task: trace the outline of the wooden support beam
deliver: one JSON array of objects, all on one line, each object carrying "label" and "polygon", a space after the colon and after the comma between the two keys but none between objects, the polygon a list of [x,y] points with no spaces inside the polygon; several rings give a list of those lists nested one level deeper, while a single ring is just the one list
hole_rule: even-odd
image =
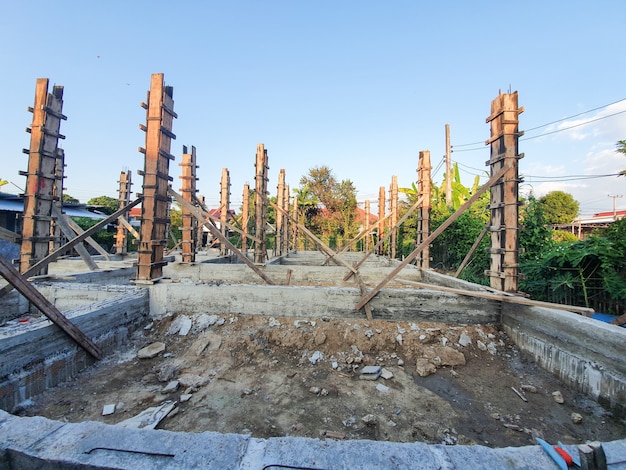
[{"label": "wooden support beam", "polygon": [[118,219],[118,223],[124,226],[124,228],[130,232],[136,240],[139,240],[139,234],[135,229],[128,221],[125,217],[121,216]]},{"label": "wooden support beam", "polygon": [[14,232],[3,227],[0,227],[0,239],[8,241],[15,243],[17,243],[20,241],[21,237],[20,235]]},{"label": "wooden support beam", "polygon": [[[139,204],[142,199],[138,198],[130,204],[107,217],[88,229],[82,234],[77,236],[46,257],[35,264],[22,275],[26,278],[30,277],[39,273],[41,269],[57,259],[76,245],[106,226],[108,224],[127,212],[133,207]],[[0,289],[0,298],[12,290],[12,285],[8,285]]]},{"label": "wooden support beam", "polygon": [[[418,197],[423,197],[423,202],[418,209],[417,218],[417,234],[416,241],[418,245],[430,234],[431,186],[432,188],[430,151],[425,150],[419,152],[418,173]],[[417,264],[421,269],[429,269],[430,265],[430,247],[426,246],[420,254]]]},{"label": "wooden support beam", "polygon": [[[360,291],[362,296],[366,296],[367,292],[366,286],[360,274],[358,272],[354,275],[358,283]],[[368,320],[373,320],[373,315],[371,307],[369,303],[367,303],[364,307],[365,312]]]},{"label": "wooden support beam", "polygon": [[274,282],[260,269],[252,262],[222,234],[218,228],[211,222],[205,219],[205,213],[199,208],[193,206],[185,200],[180,194],[176,193],[173,189],[169,188],[168,192],[179,204],[187,209],[192,214],[196,217],[199,222],[209,229],[211,233],[230,249],[233,253],[247,265],[264,280],[267,284],[274,285]]},{"label": "wooden support beam", "polygon": [[[110,260],[110,256],[108,252],[91,237],[86,237],[85,242],[87,243],[93,248],[108,261]],[[72,238],[76,235],[81,235],[84,231],[77,223],[65,214],[62,214],[64,219],[65,219],[73,231]]]},{"label": "wooden support beam", "polygon": [[241,252],[247,253],[248,224],[249,222],[249,185],[244,183],[243,194],[242,212],[241,221],[242,234],[241,245]]},{"label": "wooden support beam", "polygon": [[297,224],[299,229],[313,240],[326,255],[331,257],[335,263],[340,264],[346,267],[351,270],[353,274],[358,273],[356,269],[342,259],[337,257],[337,253],[327,246],[320,240],[309,230],[303,225],[292,219],[291,215],[287,212],[270,201],[268,201],[270,205],[276,209],[276,210],[289,218]]},{"label": "wooden support beam", "polygon": [[439,227],[427,238],[419,245],[387,276],[355,306],[355,310],[359,310],[368,302],[391,280],[401,271],[420,253],[423,248],[434,240],[466,210],[485,192],[501,178],[510,167],[507,165],[490,178],[491,179],[479,189],[456,211]]},{"label": "wooden support beam", "polygon": [[[383,245],[386,240],[391,236],[392,230],[390,230],[385,237],[379,240],[372,250],[366,253],[362,258],[355,266],[357,270],[367,259],[370,255],[374,253],[379,247]],[[393,228],[396,228],[402,225],[415,209],[421,205],[423,201],[423,197],[420,197],[403,216],[395,225]],[[346,281],[354,274],[350,272],[346,274],[343,280]],[[391,216],[392,213],[390,213],[384,218]]]},{"label": "wooden support beam", "polygon": [[488,226],[485,226],[479,235],[462,262],[455,273],[454,277],[458,278],[463,270],[469,263],[474,253],[480,244],[487,232],[489,228]]},{"label": "wooden support beam", "polygon": [[[222,220],[218,217],[214,216],[210,214],[205,205],[196,199],[196,201],[200,203],[201,210],[205,218],[216,224]],[[255,237],[246,233],[234,225],[229,223],[224,224],[228,229],[236,232],[255,242],[260,241]]]},{"label": "wooden support beam", "polygon": [[[75,234],[65,218],[63,213],[58,209],[56,205],[52,205],[51,210],[54,217],[61,230],[68,239],[74,238]],[[99,269],[96,263],[91,257],[87,251],[83,244],[77,244],[74,248],[90,270],[94,271]]]},{"label": "wooden support beam", "polygon": [[96,359],[101,359],[101,352],[97,345],[90,340],[81,330],[72,323],[52,304],[22,275],[0,256],[0,273],[9,283],[13,287],[25,297],[48,318],[58,326],[80,346]]},{"label": "wooden support beam", "polygon": [[435,290],[450,293],[489,300],[524,305],[542,307],[567,311],[589,317],[595,312],[590,308],[567,305],[533,300],[511,294],[506,292],[493,290],[493,292],[472,291],[461,289],[452,288],[403,279],[398,279],[396,281],[414,286],[418,288]]},{"label": "wooden support beam", "polygon": [[268,177],[267,175],[268,167],[267,160],[268,162],[267,151],[262,144],[258,144],[257,148],[255,166],[256,171],[255,180],[255,236],[258,241],[254,244],[254,259],[256,264],[264,264],[267,258],[267,251],[265,239],[265,228],[267,220],[267,211],[266,198]]}]

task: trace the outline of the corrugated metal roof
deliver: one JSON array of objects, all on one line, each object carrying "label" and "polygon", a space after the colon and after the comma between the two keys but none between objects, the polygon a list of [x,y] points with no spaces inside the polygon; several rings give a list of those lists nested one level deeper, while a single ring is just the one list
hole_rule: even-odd
[{"label": "corrugated metal roof", "polygon": [[[93,219],[103,219],[107,217],[106,215],[92,212],[83,207],[64,207],[62,211],[71,217],[87,217]],[[24,209],[23,199],[18,198],[0,198],[0,211],[5,211],[22,213]]]}]

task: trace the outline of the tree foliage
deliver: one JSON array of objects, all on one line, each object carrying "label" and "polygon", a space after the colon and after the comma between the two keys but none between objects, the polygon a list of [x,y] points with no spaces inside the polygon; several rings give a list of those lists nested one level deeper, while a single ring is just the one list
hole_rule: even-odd
[{"label": "tree foliage", "polygon": [[118,210],[119,202],[117,199],[104,195],[92,198],[87,201],[87,205],[98,206],[100,211],[108,215],[112,214]]},{"label": "tree foliage", "polygon": [[569,224],[575,219],[578,214],[579,207],[579,203],[575,200],[571,194],[561,191],[552,191],[539,199],[539,203],[542,205],[546,223],[551,224]]},{"label": "tree foliage", "polygon": [[349,180],[338,181],[328,166],[310,168],[307,175],[301,177],[300,182],[301,187],[297,194],[304,207],[310,210],[313,203],[318,200],[324,207],[324,211],[319,211],[311,217],[312,225],[319,228],[325,236],[335,236],[350,237],[355,235],[357,229],[356,222],[356,189],[353,183]]},{"label": "tree foliage", "polygon": [[62,200],[62,202],[67,203],[75,204],[79,204],[80,202],[78,199],[73,197],[66,193],[63,193]]}]

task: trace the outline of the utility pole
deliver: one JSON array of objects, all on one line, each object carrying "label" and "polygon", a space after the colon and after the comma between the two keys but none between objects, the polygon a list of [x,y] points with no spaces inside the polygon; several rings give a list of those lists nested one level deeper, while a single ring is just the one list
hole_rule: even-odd
[{"label": "utility pole", "polygon": [[451,156],[450,133],[450,127],[448,123],[445,126],[446,154],[445,156],[446,162],[446,182],[445,189],[446,199],[446,203],[448,206],[452,206],[452,190],[451,167]]},{"label": "utility pole", "polygon": [[621,198],[624,196],[622,195],[610,195],[609,193],[608,197],[611,197],[613,200],[613,216],[614,220],[618,220],[616,218],[616,200],[617,198]]}]

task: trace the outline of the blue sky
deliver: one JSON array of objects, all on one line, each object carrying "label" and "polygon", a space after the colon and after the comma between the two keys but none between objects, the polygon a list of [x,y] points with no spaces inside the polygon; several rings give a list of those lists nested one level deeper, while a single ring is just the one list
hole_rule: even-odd
[{"label": "blue sky", "polygon": [[[0,23],[3,105],[0,115],[0,150],[3,178],[23,188],[27,158],[21,150],[29,145],[29,127],[36,79],[43,76],[64,87],[64,112],[69,118],[60,126],[66,155],[66,192],[84,202],[100,194],[116,197],[120,170],[133,170],[134,190],[140,192],[142,156],[136,149],[145,143],[139,124],[145,122],[145,112],[138,104],[146,99],[151,73],[164,73],[166,85],[174,87],[175,112],[173,152],[178,158],[170,166],[174,189],[179,189],[181,146],[197,146],[199,188],[212,208],[218,205],[222,167],[230,169],[232,206],[239,209],[244,182],[253,186],[256,144],[264,142],[269,154],[269,191],[275,195],[279,170],[284,168],[292,190],[311,167],[328,165],[339,180],[349,179],[356,185],[359,201],[377,200],[380,185],[388,188],[394,174],[403,188],[415,180],[419,150],[429,150],[435,168],[445,153],[445,124],[450,124],[453,159],[461,165],[463,183],[470,186],[474,175],[487,173],[489,125],[484,121],[498,92],[519,91],[520,130],[529,130],[520,140],[520,172],[527,178],[521,189],[540,196],[556,188],[571,193],[580,203],[582,216],[613,209],[612,195],[626,195],[626,177],[589,178],[626,169],[626,158],[615,152],[616,140],[626,139],[626,63],[623,59],[625,4],[624,0],[495,2],[343,1],[199,1],[5,2]],[[617,209],[626,208],[626,197],[616,199]],[[440,167],[432,178],[439,183],[444,172]],[[14,185],[2,189],[19,193]]]}]

